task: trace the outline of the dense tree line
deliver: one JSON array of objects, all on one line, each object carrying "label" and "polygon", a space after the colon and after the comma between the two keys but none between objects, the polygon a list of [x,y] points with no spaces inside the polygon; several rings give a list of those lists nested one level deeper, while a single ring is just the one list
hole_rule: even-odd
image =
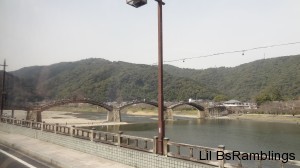
[{"label": "dense tree line", "polygon": [[[74,62],[67,62],[55,64],[47,66],[40,66],[26,67],[16,71],[9,72],[7,86],[8,98],[10,102],[32,102],[50,99],[77,98],[89,98],[101,101],[122,101],[141,100],[145,99],[150,100],[157,100],[157,67],[148,65],[125,63],[127,62],[113,62],[102,59],[96,59],[92,58]],[[213,99],[216,101],[223,101],[231,99],[235,99],[247,101],[252,100],[260,103],[277,100],[287,100],[294,99],[300,96],[300,55],[260,60],[230,68],[223,67],[219,68],[211,68],[203,70],[187,69],[183,69],[168,65],[165,65],[164,72],[164,94],[166,101],[186,101],[190,98],[197,99]]]}]

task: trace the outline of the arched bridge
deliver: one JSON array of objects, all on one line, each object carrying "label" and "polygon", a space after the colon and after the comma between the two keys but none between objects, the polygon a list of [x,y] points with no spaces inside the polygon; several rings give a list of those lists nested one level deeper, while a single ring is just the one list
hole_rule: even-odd
[{"label": "arched bridge", "polygon": [[[138,104],[147,104],[153,106],[158,107],[158,103],[157,102],[147,101],[134,101],[130,102],[123,104],[119,105],[121,106],[116,107],[113,109],[113,113],[110,114],[114,116],[108,116],[108,121],[121,121],[121,110],[122,110],[130,106]],[[168,108],[164,106],[164,110],[165,110]]]},{"label": "arched bridge", "polygon": [[103,108],[109,111],[112,111],[113,107],[104,103],[88,99],[65,99],[63,100],[55,101],[48,104],[42,105],[43,106],[39,106],[36,108],[40,108],[40,112],[45,111],[53,107],[54,107],[67,104],[74,103],[85,103],[98,106]]},{"label": "arched bridge", "polygon": [[180,106],[184,106],[186,105],[191,106],[197,109],[198,111],[197,118],[204,118],[205,116],[205,108],[202,106],[198,104],[191,102],[181,102],[168,106],[167,111],[167,115],[166,113],[167,119],[169,119],[173,120],[173,114],[174,114],[173,110],[178,107]]},{"label": "arched bridge", "polygon": [[[145,101],[131,101],[133,102],[129,102],[119,107],[120,111],[121,110],[127,107],[137,104],[147,104],[153,106],[158,107],[158,103],[157,102]],[[166,109],[168,108],[164,106],[164,109]]]},{"label": "arched bridge", "polygon": [[172,105],[167,108],[173,109],[180,106],[187,105],[191,106],[195,108],[200,111],[204,111],[204,107],[198,104],[190,102],[180,102],[176,104],[174,104]]},{"label": "arched bridge", "polygon": [[[114,122],[120,122],[121,120],[121,110],[133,105],[138,104],[146,104],[158,107],[158,103],[157,102],[147,101],[134,101],[119,105],[109,105],[105,103],[89,99],[62,99],[64,100],[53,101],[49,103],[41,105],[30,107],[9,107],[9,109],[14,110],[23,110],[27,111],[27,115],[26,119],[29,120],[35,120],[39,122],[43,121],[42,120],[42,116],[41,113],[53,107],[73,103],[85,103],[98,106],[103,108],[107,110],[107,121]],[[164,106],[165,118],[166,119],[173,119],[173,109],[174,109],[180,106],[187,105],[191,106],[197,109],[198,111],[198,118],[205,118],[204,107],[198,104],[189,102],[181,102],[168,106],[169,107]]]},{"label": "arched bridge", "polygon": [[[42,112],[54,107],[63,105],[73,103],[85,103],[98,106],[103,108],[106,109],[110,114],[113,110],[113,106],[108,105],[104,103],[89,99],[62,99],[64,100],[59,100],[50,102],[50,103],[37,106],[32,107],[29,113],[28,113],[26,118],[28,119],[35,120],[39,122],[43,121],[42,120],[42,116],[41,114]],[[110,115],[109,113],[108,116]]]},{"label": "arched bridge", "polygon": [[4,110],[16,110],[29,111],[31,108],[27,106],[6,106],[5,105]]}]

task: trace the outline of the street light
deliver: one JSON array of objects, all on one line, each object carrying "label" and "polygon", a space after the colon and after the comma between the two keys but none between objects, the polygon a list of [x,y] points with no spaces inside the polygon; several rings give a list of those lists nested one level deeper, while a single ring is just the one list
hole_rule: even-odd
[{"label": "street light", "polygon": [[[164,112],[164,106],[163,87],[163,42],[162,23],[162,5],[166,5],[165,4],[162,0],[154,0],[158,2],[158,131],[157,150],[157,154],[163,154],[163,140],[165,136],[165,130],[164,115],[163,110]],[[137,8],[147,3],[147,0],[126,0],[127,4],[128,4]]]}]

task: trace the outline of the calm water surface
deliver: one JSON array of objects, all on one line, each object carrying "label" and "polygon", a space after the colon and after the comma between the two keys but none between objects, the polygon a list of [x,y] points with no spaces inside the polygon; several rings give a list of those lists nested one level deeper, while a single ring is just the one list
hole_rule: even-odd
[{"label": "calm water surface", "polygon": [[[295,153],[296,157],[296,160],[300,160],[300,125],[279,123],[260,122],[247,120],[206,119],[194,119],[179,118],[175,121],[166,121],[166,137],[170,138],[171,141],[191,144],[212,147],[216,147],[219,145],[225,145],[226,149],[233,150],[237,150],[245,152],[259,152],[261,151],[266,152],[270,151],[284,153]],[[96,130],[108,131],[112,132],[123,131],[125,134],[151,138],[157,135],[157,122],[152,118],[157,118],[154,116],[150,117],[134,116],[124,116],[123,119],[130,122],[144,121],[148,123],[137,123],[119,126],[97,127]]]}]

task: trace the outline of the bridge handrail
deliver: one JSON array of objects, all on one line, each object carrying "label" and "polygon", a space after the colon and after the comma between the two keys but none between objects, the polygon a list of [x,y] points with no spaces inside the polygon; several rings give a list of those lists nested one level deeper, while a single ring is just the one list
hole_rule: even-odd
[{"label": "bridge handrail", "polygon": [[120,136],[119,134],[115,133],[101,131],[95,130],[91,130],[92,132],[92,137],[91,137],[94,142],[98,142],[108,144],[115,145],[119,145],[118,140]]},{"label": "bridge handrail", "polygon": [[24,127],[31,128],[32,126],[32,121],[24,120],[22,120],[22,126]]},{"label": "bridge handrail", "polygon": [[149,152],[153,153],[154,141],[154,139],[141,137],[134,136],[128,135],[123,135],[122,133],[120,141],[120,146],[133,149],[139,150],[147,152]]},{"label": "bridge handrail", "polygon": [[[186,144],[184,143],[180,143],[172,142],[165,138],[164,143],[165,143],[164,150],[164,154],[167,156],[181,159],[204,163],[211,165],[223,167],[233,167],[231,166],[238,167],[243,167],[243,165],[242,160],[236,159],[238,160],[230,160],[230,162],[232,162],[236,161],[236,163],[225,163],[225,160],[220,159],[216,158],[219,156],[213,157],[207,159],[207,155],[200,160],[199,157],[201,158],[201,153],[195,156],[196,151],[202,151],[206,152],[203,154],[211,153],[209,152],[215,153],[219,151],[225,152],[224,153],[224,154],[236,152],[231,150],[225,150],[225,147],[221,145],[217,148],[211,148],[202,146]],[[271,158],[265,160],[261,159],[263,155],[254,155],[256,159],[252,160],[258,162],[258,167],[262,167],[262,163],[270,161],[271,162],[278,162],[280,168],[284,168],[285,163],[287,165],[300,166],[300,161],[294,160],[288,160],[288,162],[284,163],[282,158],[266,156],[266,158]],[[177,152],[175,153],[169,149],[171,146],[175,146],[177,148]],[[188,156],[186,153],[184,154],[181,153],[182,148],[187,148],[188,150]],[[235,151],[239,152],[238,156],[242,156],[244,154],[251,155],[251,153],[243,152]]]},{"label": "bridge handrail", "polygon": [[[164,154],[167,156],[191,161],[203,163],[216,166],[219,166],[219,164],[218,160],[213,160],[209,158],[208,159],[206,153],[213,152],[215,153],[220,150],[217,148],[213,148],[195,145],[193,145],[182,143],[173,142],[166,138],[165,140],[164,138]],[[188,150],[188,153],[183,153],[183,151],[185,151]],[[175,149],[171,147],[175,147],[176,148],[176,152],[174,152]],[[200,152],[204,152],[204,156],[206,157],[203,157],[203,153]],[[201,159],[202,157],[202,161]]]},{"label": "bridge handrail", "polygon": [[42,126],[43,123],[41,122],[32,122],[32,128],[35,129],[41,130]]},{"label": "bridge handrail", "polygon": [[49,132],[53,132],[54,133],[55,132],[55,128],[56,124],[52,123],[43,123],[43,131]]},{"label": "bridge handrail", "polygon": [[59,125],[57,125],[56,128],[56,132],[60,134],[66,135],[70,135],[71,128],[67,126]]},{"label": "bridge handrail", "polygon": [[[0,116],[0,121],[3,123],[10,124],[18,126],[25,127],[32,129],[36,129],[49,132],[56,133],[92,141],[97,142],[120,146],[121,147],[130,148],[136,150],[155,153],[157,144],[157,136],[153,139],[134,136],[129,135],[125,135],[121,132],[115,133],[80,128],[63,126],[56,124],[44,123],[26,120],[21,120],[4,116]],[[202,160],[196,156],[201,157],[202,154],[196,154],[203,150],[205,153],[210,152],[216,152],[221,151],[225,153],[232,153],[235,151],[229,150],[225,150],[225,146],[218,146],[218,148],[213,148],[201,146],[182,143],[173,142],[166,138],[165,138],[163,143],[164,143],[163,153],[165,156],[197,162],[222,167],[243,167],[241,159],[237,161],[237,165],[230,163],[225,163],[225,159],[217,159],[218,156],[210,159],[205,158]],[[258,161],[259,167],[262,167],[262,162],[267,161],[274,162],[280,162],[280,167],[283,168],[285,165],[300,166],[300,161],[296,160],[288,160],[288,162],[284,163],[282,158],[278,158],[266,156],[273,159],[264,160],[260,159],[253,161]],[[171,149],[173,146],[177,149],[176,153]],[[240,155],[245,154],[250,154],[252,153],[240,152]],[[182,152],[185,147],[187,153]],[[257,157],[263,157],[260,155],[254,155]]]},{"label": "bridge handrail", "polygon": [[89,140],[90,138],[91,130],[82,128],[78,128],[74,127],[73,130],[73,136],[77,138],[85,139]]},{"label": "bridge handrail", "polygon": [[[284,166],[284,164],[296,166],[300,166],[300,161],[294,160],[288,160],[288,162],[286,163],[282,162],[285,161],[281,158],[276,157],[267,155],[265,155],[265,160],[260,159],[263,158],[263,155],[262,155],[255,153],[243,152],[237,151],[235,152],[239,152],[239,155],[237,156],[242,156],[246,154],[249,156],[251,155],[251,156],[255,158],[253,159],[258,159],[255,161],[258,161],[258,167],[262,167],[262,162],[264,161],[277,162],[279,163],[281,168],[285,167]],[[243,166],[242,161],[243,160],[237,160],[237,162],[238,166],[242,167]],[[233,153],[236,151],[228,150],[224,150],[224,153]],[[267,159],[268,158],[270,159]]]}]

